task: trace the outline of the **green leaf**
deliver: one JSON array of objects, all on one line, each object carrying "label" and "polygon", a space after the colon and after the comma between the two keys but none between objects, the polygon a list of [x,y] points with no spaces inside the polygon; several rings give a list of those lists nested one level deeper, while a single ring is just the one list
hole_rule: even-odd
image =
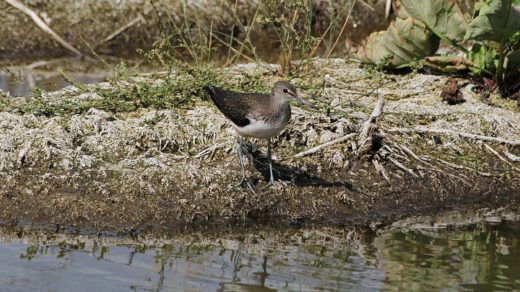
[{"label": "green leaf", "polygon": [[511,0],[490,0],[475,6],[475,13],[476,17],[469,23],[464,40],[490,40],[502,43],[510,37],[516,32],[520,30],[520,12],[512,6]]},{"label": "green leaf", "polygon": [[389,27],[386,31],[377,32],[370,35],[365,46],[365,60],[373,63],[377,63],[390,57],[388,65],[392,67],[402,67],[435,53],[439,45],[439,39],[434,35],[421,23],[411,18],[403,19],[397,18]]},{"label": "green leaf", "polygon": [[483,45],[479,43],[475,43],[470,51],[467,56],[472,63],[471,71],[477,74],[481,74],[483,70],[487,70],[490,72],[494,72],[498,61],[498,56],[497,52],[495,48],[488,47]]},{"label": "green leaf", "polygon": [[440,38],[448,40],[450,42],[457,42],[462,40],[466,32],[466,24],[464,14],[454,0],[401,0],[402,5],[404,6],[408,14],[414,18],[421,21]]}]

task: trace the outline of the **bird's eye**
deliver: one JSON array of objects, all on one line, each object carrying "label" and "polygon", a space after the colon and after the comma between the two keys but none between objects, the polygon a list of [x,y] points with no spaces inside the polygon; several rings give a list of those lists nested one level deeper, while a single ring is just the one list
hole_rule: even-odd
[{"label": "bird's eye", "polygon": [[288,93],[288,89],[287,88],[283,88],[283,93]]}]

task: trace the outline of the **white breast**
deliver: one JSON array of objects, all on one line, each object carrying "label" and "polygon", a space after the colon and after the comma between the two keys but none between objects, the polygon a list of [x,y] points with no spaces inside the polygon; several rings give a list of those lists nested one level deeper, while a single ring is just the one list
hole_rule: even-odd
[{"label": "white breast", "polygon": [[244,127],[240,127],[232,123],[233,126],[238,133],[242,136],[246,137],[250,137],[262,139],[268,139],[280,133],[284,129],[288,122],[283,119],[279,119],[272,123],[266,123],[261,120],[254,120],[250,118],[251,123]]}]

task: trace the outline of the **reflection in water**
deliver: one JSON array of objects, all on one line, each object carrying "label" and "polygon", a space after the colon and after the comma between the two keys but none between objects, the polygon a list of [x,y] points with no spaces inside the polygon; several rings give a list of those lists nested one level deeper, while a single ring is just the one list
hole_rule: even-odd
[{"label": "reflection in water", "polygon": [[503,228],[492,230],[475,230],[452,232],[426,232],[390,233],[376,239],[374,243],[378,252],[377,256],[380,261],[380,268],[386,272],[385,286],[396,288],[403,291],[415,291],[436,290],[443,288],[458,290],[472,290],[489,291],[504,290],[509,291],[520,288],[520,229],[507,229]]},{"label": "reflection in water", "polygon": [[469,230],[447,231],[430,231],[420,230],[404,232],[392,231],[377,237],[366,233],[328,229],[254,232],[248,235],[231,235],[226,238],[194,237],[152,241],[145,239],[134,241],[128,239],[75,237],[58,238],[54,235],[18,239],[7,236],[0,237],[0,290],[26,290],[33,289],[56,290],[132,290],[247,291],[372,290],[388,289],[392,290],[417,291],[445,289],[456,290],[509,290],[520,287],[520,230],[480,226]]},{"label": "reflection in water", "polygon": [[[0,72],[0,89],[5,92],[9,92],[10,96],[17,97],[22,97],[29,96],[36,87],[48,91],[54,91],[70,85],[69,83],[62,78],[60,74],[55,71],[54,72],[36,71],[28,71],[26,72],[20,72],[18,76],[13,77],[12,75],[6,73]],[[104,81],[108,75],[108,72],[94,73],[78,73],[70,73],[70,76],[77,82],[81,84],[86,84]]]},{"label": "reflection in water", "polygon": [[[74,57],[68,57],[44,60],[36,60],[29,64],[12,64],[4,62],[0,62],[0,90],[7,92],[14,97],[23,97],[30,96],[34,89],[38,88],[47,91],[55,91],[70,85],[62,76],[64,74],[69,78],[80,84],[89,84],[104,81],[109,77],[113,77],[115,73],[120,74],[126,74],[135,73],[134,69],[141,63],[138,61],[122,59],[106,56],[103,62],[99,61]],[[141,68],[143,73],[149,71],[145,68]]]}]

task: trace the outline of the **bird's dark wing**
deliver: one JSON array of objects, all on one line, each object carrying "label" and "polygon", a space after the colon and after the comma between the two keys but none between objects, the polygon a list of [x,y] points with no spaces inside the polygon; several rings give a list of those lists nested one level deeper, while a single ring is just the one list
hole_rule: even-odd
[{"label": "bird's dark wing", "polygon": [[243,94],[229,91],[217,87],[211,86],[207,86],[206,90],[209,95],[214,103],[217,107],[224,115],[224,116],[230,120],[236,125],[240,127],[244,127],[250,124],[251,121],[247,118],[247,114],[249,113],[251,104],[248,100],[248,96]]}]

